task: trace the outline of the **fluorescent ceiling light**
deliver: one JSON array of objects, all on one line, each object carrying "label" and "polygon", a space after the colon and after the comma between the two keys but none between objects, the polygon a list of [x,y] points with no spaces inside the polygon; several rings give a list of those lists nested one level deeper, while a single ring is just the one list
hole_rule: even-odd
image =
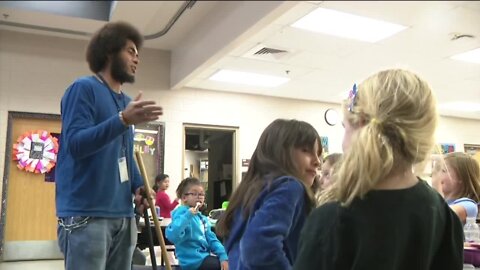
[{"label": "fluorescent ceiling light", "polygon": [[154,134],[158,134],[158,131],[153,130],[139,129],[135,129],[135,132],[143,133]]},{"label": "fluorescent ceiling light", "polygon": [[480,48],[478,48],[473,50],[458,54],[451,57],[453,59],[458,60],[475,63],[479,63],[480,65]]},{"label": "fluorescent ceiling light", "polygon": [[452,102],[448,103],[441,104],[438,106],[442,109],[458,111],[469,112],[480,112],[480,103],[464,102]]},{"label": "fluorescent ceiling light", "polygon": [[293,27],[300,28],[306,30],[357,40],[369,42],[376,42],[391,36],[407,28],[407,27],[400,25],[347,13],[323,8],[317,8],[291,25]]},{"label": "fluorescent ceiling light", "polygon": [[253,86],[270,87],[276,87],[285,83],[289,81],[291,78],[284,77],[274,76],[248,72],[237,71],[231,70],[221,69],[210,77],[209,80],[232,83],[249,85]]}]

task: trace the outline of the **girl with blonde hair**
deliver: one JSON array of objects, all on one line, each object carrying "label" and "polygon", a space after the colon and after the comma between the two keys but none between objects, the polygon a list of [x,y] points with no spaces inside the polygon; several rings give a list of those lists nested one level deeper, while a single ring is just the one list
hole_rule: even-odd
[{"label": "girl with blonde hair", "polygon": [[350,93],[349,99],[345,102],[343,123],[345,130],[343,145],[344,155],[334,176],[333,185],[320,195],[320,207],[312,211],[302,232],[299,245],[299,254],[294,269],[300,270],[309,269],[407,269],[411,270],[440,269],[463,269],[463,232],[462,225],[457,217],[439,194],[424,181],[417,178],[412,171],[413,165],[424,160],[429,155],[434,144],[434,135],[437,124],[436,101],[428,84],[412,72],[396,69],[381,71],[371,76],[359,85],[358,90],[354,87]]},{"label": "girl with blonde hair", "polygon": [[468,154],[459,152],[445,154],[443,162],[442,160],[436,161],[438,166],[432,175],[432,183],[444,197],[447,202],[463,223],[465,223],[467,217],[471,217],[476,218],[478,214],[478,210],[477,203],[480,202],[480,171],[478,162]]}]

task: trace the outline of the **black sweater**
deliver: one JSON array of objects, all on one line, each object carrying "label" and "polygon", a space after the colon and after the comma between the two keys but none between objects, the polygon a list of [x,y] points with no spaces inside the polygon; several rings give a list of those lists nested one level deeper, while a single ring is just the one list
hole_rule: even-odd
[{"label": "black sweater", "polygon": [[347,207],[342,207],[337,202],[328,203],[314,210],[309,217],[300,237],[299,252],[294,268],[296,270],[319,270],[323,269],[336,270],[436,270],[442,269],[449,270],[463,269],[463,227],[457,216],[449,207],[441,196],[423,181],[412,187],[400,190],[377,190],[369,192],[363,199],[356,199]]}]

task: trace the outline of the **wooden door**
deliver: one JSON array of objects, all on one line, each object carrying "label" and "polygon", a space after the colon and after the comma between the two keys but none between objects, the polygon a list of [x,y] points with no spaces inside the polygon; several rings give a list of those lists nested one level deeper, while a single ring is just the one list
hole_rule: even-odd
[{"label": "wooden door", "polygon": [[[8,180],[4,182],[4,196],[6,196],[6,201],[3,207],[4,215],[3,242],[4,252],[4,256],[8,253],[6,249],[10,246],[25,243],[39,243],[50,242],[50,246],[53,241],[56,242],[57,238],[56,227],[57,223],[55,205],[55,183],[45,181],[45,174],[38,174],[21,170],[17,166],[17,162],[11,159],[5,161],[9,169],[6,174]],[[46,119],[25,117],[11,117],[9,120],[9,127],[10,135],[7,139],[7,147],[6,152],[11,154],[13,145],[20,136],[29,131],[45,130],[51,133],[60,133],[61,129],[61,123],[59,117],[51,116]]]}]

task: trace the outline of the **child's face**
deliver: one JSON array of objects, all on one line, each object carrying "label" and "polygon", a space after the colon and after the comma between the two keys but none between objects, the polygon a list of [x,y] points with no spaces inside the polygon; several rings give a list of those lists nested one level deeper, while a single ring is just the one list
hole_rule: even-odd
[{"label": "child's face", "polygon": [[199,185],[192,185],[194,186],[190,186],[188,190],[182,195],[182,201],[184,205],[187,205],[191,207],[195,207],[198,201],[199,202],[203,205],[205,199],[205,193],[203,187]]},{"label": "child's face", "polygon": [[169,179],[168,177],[166,178],[161,182],[160,183],[159,187],[161,188],[159,189],[166,190],[167,190],[169,186]]},{"label": "child's face", "polygon": [[342,123],[342,124],[344,128],[344,135],[342,143],[342,148],[344,153],[347,152],[350,147],[353,134],[358,130],[359,130],[359,127],[351,124],[345,114]]},{"label": "child's face", "polygon": [[330,185],[331,181],[331,177],[333,172],[333,168],[328,160],[322,164],[321,173],[321,188],[324,189]]},{"label": "child's face", "polygon": [[317,140],[313,148],[314,149],[306,147],[295,148],[293,152],[293,160],[297,170],[298,176],[308,187],[312,186],[314,179],[317,174],[317,170],[320,166],[321,162],[317,154],[319,151],[319,144]]},{"label": "child's face", "polygon": [[452,195],[453,195],[460,190],[461,186],[461,181],[459,181],[455,173],[455,171],[448,164],[443,164],[436,170],[432,173],[432,182],[437,181],[441,183],[442,190],[445,195],[445,196]]}]

